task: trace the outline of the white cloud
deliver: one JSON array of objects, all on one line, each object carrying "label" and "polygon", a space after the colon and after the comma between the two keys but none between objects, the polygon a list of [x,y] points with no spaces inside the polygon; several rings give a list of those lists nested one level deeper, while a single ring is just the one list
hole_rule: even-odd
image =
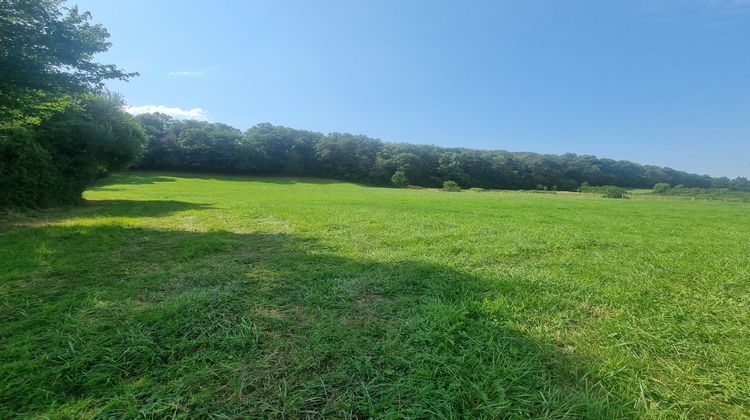
[{"label": "white cloud", "polygon": [[142,105],[140,106],[127,106],[123,109],[129,113],[135,115],[146,113],[153,113],[158,112],[180,119],[208,120],[207,113],[204,109],[200,108],[184,109],[177,107],[170,107],[162,105]]},{"label": "white cloud", "polygon": [[200,70],[184,70],[180,71],[172,71],[168,73],[169,76],[176,77],[183,77],[202,76],[206,74],[206,71]]}]

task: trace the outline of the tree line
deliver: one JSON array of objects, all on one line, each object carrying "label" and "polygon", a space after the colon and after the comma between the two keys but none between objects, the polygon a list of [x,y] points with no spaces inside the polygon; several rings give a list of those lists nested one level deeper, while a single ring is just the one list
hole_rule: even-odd
[{"label": "tree line", "polygon": [[148,140],[136,167],[144,169],[336,178],[376,185],[439,187],[448,179],[464,187],[503,189],[553,189],[575,191],[583,184],[594,186],[612,185],[627,188],[650,188],[659,183],[699,188],[725,188],[750,190],[750,183],[746,178],[729,179],[693,174],[668,168],[576,154],[555,155],[495,150],[480,150],[385,142],[362,135],[343,133],[325,134],[262,123],[243,132],[226,124],[174,119],[166,115],[155,113],[136,116],[146,130]]}]

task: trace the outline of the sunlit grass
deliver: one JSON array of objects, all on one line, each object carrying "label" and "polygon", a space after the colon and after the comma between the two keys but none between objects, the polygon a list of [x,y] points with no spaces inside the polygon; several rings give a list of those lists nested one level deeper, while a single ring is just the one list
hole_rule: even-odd
[{"label": "sunlit grass", "polygon": [[709,201],[609,200],[584,195],[379,189],[331,181],[131,173],[110,178],[87,192],[84,207],[4,217],[0,240],[0,417],[189,416],[464,417],[748,417],[750,407],[750,206]]}]

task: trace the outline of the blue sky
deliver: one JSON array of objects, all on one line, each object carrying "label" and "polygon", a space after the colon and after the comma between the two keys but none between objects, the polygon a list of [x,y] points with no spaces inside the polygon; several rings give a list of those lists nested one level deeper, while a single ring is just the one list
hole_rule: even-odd
[{"label": "blue sky", "polygon": [[142,74],[128,83],[110,82],[110,88],[122,93],[133,110],[163,109],[173,114],[227,123],[244,130],[261,121],[324,132],[339,131],[365,134],[382,140],[517,151],[592,154],[720,176],[750,176],[750,0],[579,0],[455,1],[245,1],[87,0],[75,2],[110,30],[113,47],[99,59]]}]

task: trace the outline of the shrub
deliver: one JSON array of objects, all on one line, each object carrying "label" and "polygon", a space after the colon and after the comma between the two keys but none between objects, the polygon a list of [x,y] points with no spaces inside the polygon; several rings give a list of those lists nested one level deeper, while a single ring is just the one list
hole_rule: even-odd
[{"label": "shrub", "polygon": [[398,170],[392,175],[391,180],[391,182],[397,187],[403,187],[408,185],[409,181],[404,171],[402,170]]},{"label": "shrub", "polygon": [[50,205],[64,200],[64,193],[61,197],[62,176],[52,162],[52,157],[49,152],[36,142],[31,131],[22,127],[0,131],[0,208],[18,208]]},{"label": "shrub", "polygon": [[592,193],[600,194],[606,198],[627,198],[628,192],[627,190],[621,187],[613,186],[609,185],[603,186],[591,186],[584,182],[579,188],[579,192]]},{"label": "shrub", "polygon": [[468,191],[475,192],[484,192],[489,191],[483,188],[473,187],[471,188],[469,188]]},{"label": "shrub", "polygon": [[443,191],[450,192],[460,192],[461,188],[459,184],[454,181],[450,180],[448,180],[443,182]]},{"label": "shrub", "polygon": [[602,192],[603,192],[602,196],[606,198],[627,198],[628,192],[626,189],[620,187],[612,186],[604,186]]},{"label": "shrub", "polygon": [[653,192],[656,194],[665,194],[669,192],[671,188],[670,184],[664,183],[656,183],[653,188]]},{"label": "shrub", "polygon": [[145,134],[141,125],[121,109],[122,102],[119,98],[111,96],[86,96],[78,106],[73,106],[34,127],[7,129],[0,133],[0,208],[40,207],[74,203],[81,199],[81,195],[87,185],[108,171],[123,169],[136,159],[145,140]]}]

